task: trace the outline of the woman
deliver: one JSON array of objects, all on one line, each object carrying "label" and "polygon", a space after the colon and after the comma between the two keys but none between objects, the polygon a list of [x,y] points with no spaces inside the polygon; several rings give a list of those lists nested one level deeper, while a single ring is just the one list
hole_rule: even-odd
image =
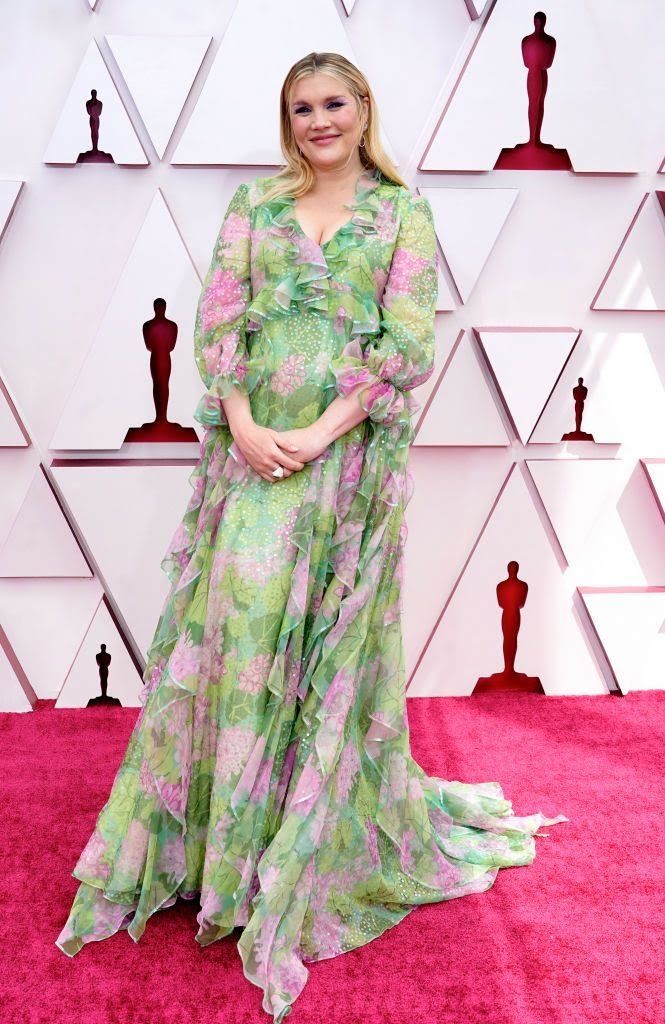
[{"label": "woman", "polygon": [[370,87],[359,71],[340,55],[312,53],[291,68],[280,95],[284,171],[238,186],[226,212],[197,310],[194,354],[207,390],[194,415],[206,428],[188,507],[162,564],[172,583],[148,656],[140,712],[112,790],[73,874],[81,883],[57,945],[68,955],[125,927],[137,942],[152,912],[200,895],[197,941],[206,946],[242,926],[238,946],[246,977],[264,989],[263,1008],[281,1022],[307,981],[306,962],[331,957],[368,942],[401,920],[416,906],[488,889],[501,867],[532,862],[537,828],[567,818],[515,817],[497,782],[471,784],[428,777],[410,755],[400,614],[405,507],[412,488],[407,463],[415,403],[410,391],[433,374],[437,250],[430,202],[408,190],[379,145],[377,115]]}]

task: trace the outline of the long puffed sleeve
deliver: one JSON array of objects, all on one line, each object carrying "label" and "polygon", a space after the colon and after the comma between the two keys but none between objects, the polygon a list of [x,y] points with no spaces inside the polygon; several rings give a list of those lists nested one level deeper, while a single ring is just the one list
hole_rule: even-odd
[{"label": "long puffed sleeve", "polygon": [[402,205],[401,218],[390,267],[380,307],[380,326],[377,338],[361,349],[359,338],[354,338],[331,364],[338,394],[346,395],[364,380],[369,385],[358,393],[360,404],[375,422],[392,423],[406,407],[404,393],[427,381],[434,369],[435,335],[434,329],[438,282],[438,254],[432,210],[428,198],[407,192],[399,199]]},{"label": "long puffed sleeve", "polygon": [[208,390],[200,401],[193,417],[206,426],[229,425],[220,399],[227,397],[235,387],[246,394],[244,383],[247,366],[245,315],[251,297],[250,248],[251,244],[249,184],[243,183],[238,186],[229,203],[216,241],[211,263],[204,281],[197,308],[194,333],[194,354],[199,373]]}]

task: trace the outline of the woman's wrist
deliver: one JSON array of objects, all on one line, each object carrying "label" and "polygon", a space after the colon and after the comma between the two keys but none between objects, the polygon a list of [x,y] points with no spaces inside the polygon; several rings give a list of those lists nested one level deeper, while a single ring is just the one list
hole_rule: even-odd
[{"label": "woman's wrist", "polygon": [[248,430],[254,424],[249,397],[238,388],[234,388],[231,394],[227,395],[222,401],[224,411],[231,433],[235,438]]},{"label": "woman's wrist", "polygon": [[358,385],[346,396],[337,395],[312,426],[316,428],[326,445],[331,443],[368,417],[367,413],[360,404],[359,395],[366,386],[366,382]]},{"label": "woman's wrist", "polygon": [[242,442],[243,439],[249,436],[256,424],[251,414],[242,413],[239,415],[233,415],[229,420],[229,428],[235,440]]}]

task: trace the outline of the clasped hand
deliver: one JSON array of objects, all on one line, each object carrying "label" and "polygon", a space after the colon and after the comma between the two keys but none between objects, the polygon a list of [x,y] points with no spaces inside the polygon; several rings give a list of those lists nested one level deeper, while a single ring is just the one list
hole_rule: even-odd
[{"label": "clasped hand", "polygon": [[[305,464],[318,457],[331,442],[316,423],[304,428],[298,428],[282,431],[259,425],[252,421],[234,435],[235,444],[252,468],[267,481],[277,483],[296,472],[302,470]],[[283,476],[275,477],[272,472],[277,466],[282,466],[284,471]]]}]

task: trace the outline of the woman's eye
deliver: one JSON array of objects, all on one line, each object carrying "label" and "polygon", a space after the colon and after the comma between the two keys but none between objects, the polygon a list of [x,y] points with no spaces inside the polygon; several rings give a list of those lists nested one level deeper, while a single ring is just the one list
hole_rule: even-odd
[{"label": "woman's eye", "polygon": [[[310,108],[305,106],[306,107],[300,107],[295,110],[296,114],[308,112]],[[346,105],[342,101],[332,101],[327,106],[339,106]]]}]

